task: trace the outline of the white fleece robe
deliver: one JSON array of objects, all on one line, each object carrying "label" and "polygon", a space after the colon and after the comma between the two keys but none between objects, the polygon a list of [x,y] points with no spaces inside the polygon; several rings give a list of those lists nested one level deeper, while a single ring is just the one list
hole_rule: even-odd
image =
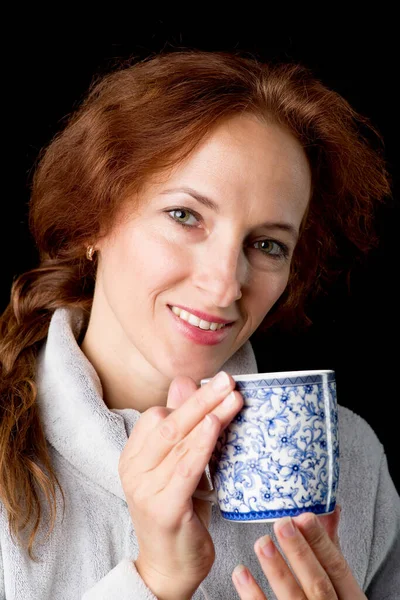
[{"label": "white fleece robe", "polygon": [[[38,355],[37,368],[38,402],[51,457],[66,499],[65,513],[63,518],[61,497],[58,491],[58,510],[55,529],[46,541],[46,527],[33,549],[40,562],[32,562],[26,552],[15,544],[9,534],[6,511],[0,501],[0,598],[10,600],[140,600],[155,598],[135,569],[138,546],[118,472],[119,457],[141,413],[133,409],[109,410],[103,400],[100,378],[78,345],[78,338],[86,326],[81,310],[59,307],[52,316],[47,338]],[[363,419],[344,407],[339,406],[340,476],[337,500],[342,506],[339,534],[342,550],[359,584],[370,600],[400,600],[400,500],[389,473],[384,450],[372,429]],[[275,599],[252,548],[256,539],[267,533],[274,535],[270,523],[230,523],[222,519],[217,508],[213,506],[210,530],[216,550],[216,558],[210,573],[193,595],[194,600],[232,600],[238,597],[230,577],[234,567],[241,562],[248,566],[269,600]],[[232,374],[257,372],[257,363],[249,340],[221,368]],[[48,518],[47,505],[43,504],[45,522]]]}]

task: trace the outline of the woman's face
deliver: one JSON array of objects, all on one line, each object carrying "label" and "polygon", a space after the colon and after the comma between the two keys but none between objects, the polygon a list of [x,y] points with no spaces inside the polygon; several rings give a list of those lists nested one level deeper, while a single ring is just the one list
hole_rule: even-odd
[{"label": "woman's face", "polygon": [[[188,375],[197,381],[216,372],[254,332],[286,287],[297,234],[310,197],[311,175],[305,153],[294,137],[279,126],[262,124],[253,115],[236,116],[220,125],[185,162],[151,182],[140,197],[140,208],[126,217],[110,235],[97,243],[99,262],[92,315],[102,337],[106,337],[121,361],[126,360],[152,376],[153,370],[171,379],[180,374]],[[171,306],[183,306],[231,321],[232,325],[214,333],[186,325],[171,311]],[[215,209],[195,199],[196,193],[213,201]],[[194,195],[178,189],[192,188]]]}]

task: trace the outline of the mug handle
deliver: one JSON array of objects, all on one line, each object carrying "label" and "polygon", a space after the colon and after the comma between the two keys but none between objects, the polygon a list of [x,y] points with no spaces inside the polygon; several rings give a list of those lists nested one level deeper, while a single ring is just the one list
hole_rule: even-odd
[{"label": "mug handle", "polygon": [[218,500],[216,490],[214,489],[208,491],[204,490],[200,490],[198,489],[194,492],[192,497],[203,500],[211,502],[213,504],[218,505]]}]

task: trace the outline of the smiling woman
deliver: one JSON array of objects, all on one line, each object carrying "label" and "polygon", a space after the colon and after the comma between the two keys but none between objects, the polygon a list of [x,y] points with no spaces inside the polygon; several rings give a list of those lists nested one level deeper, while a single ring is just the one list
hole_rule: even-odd
[{"label": "smiling woman", "polygon": [[[99,257],[95,290],[88,326],[81,348],[101,377],[105,401],[109,408],[135,407],[142,411],[150,407],[164,405],[169,384],[177,374],[189,375],[197,382],[224,363],[248,340],[286,288],[295,241],[310,199],[311,175],[306,155],[297,139],[280,127],[266,123],[252,115],[238,115],[225,119],[202,140],[188,158],[149,181],[136,200],[132,198],[125,204],[123,217],[110,233],[96,240],[95,249]],[[234,322],[230,327],[214,331],[199,329],[196,322],[167,317],[165,309],[168,305],[190,307],[186,310],[193,315],[202,313],[208,315],[203,320],[216,323],[219,318]],[[201,197],[193,190],[186,198],[185,207],[170,208],[171,199],[178,202],[184,197],[182,183],[191,182],[193,188],[202,190]],[[195,201],[204,206],[205,188],[210,199],[200,213],[194,210]],[[155,391],[150,395],[147,389],[149,379],[155,383]],[[156,352],[152,341],[158,339]],[[139,212],[133,208],[138,202],[140,206]],[[277,239],[265,238],[273,233]],[[112,355],[106,350],[114,347]]]},{"label": "smiling woman", "polygon": [[[263,64],[234,53],[186,50],[129,61],[93,83],[84,101],[40,156],[33,180],[29,223],[40,254],[40,264],[14,281],[10,303],[0,319],[0,598],[29,600],[57,598],[158,598],[169,599],[232,598],[232,581],[241,597],[309,598],[361,599],[395,598],[398,575],[400,503],[390,477],[382,446],[366,422],[341,407],[341,487],[337,498],[343,509],[338,539],[339,512],[324,519],[299,518],[273,526],[265,523],[230,527],[193,493],[207,486],[208,463],[220,433],[239,412],[244,402],[228,373],[253,373],[258,369],[249,339],[256,330],[266,334],[273,323],[310,324],[305,309],[308,300],[334,283],[336,276],[378,243],[374,227],[375,208],[391,194],[385,164],[375,144],[380,138],[368,121],[298,64]],[[271,537],[275,532],[285,558],[278,552]],[[200,380],[219,374],[209,384],[199,387]],[[245,560],[257,580],[242,566],[234,567]]]}]

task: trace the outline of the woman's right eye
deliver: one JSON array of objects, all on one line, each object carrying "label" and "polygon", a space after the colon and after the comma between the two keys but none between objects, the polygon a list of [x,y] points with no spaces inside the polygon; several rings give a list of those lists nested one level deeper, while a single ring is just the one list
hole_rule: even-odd
[{"label": "woman's right eye", "polygon": [[170,215],[170,213],[177,213],[181,215],[187,213],[191,216],[192,216],[198,223],[201,219],[200,215],[195,216],[194,212],[186,208],[181,207],[181,208],[172,209],[167,211],[166,212],[174,222],[184,227],[188,227],[191,228],[195,227],[195,225],[191,225],[185,222],[180,221],[175,217]]}]

